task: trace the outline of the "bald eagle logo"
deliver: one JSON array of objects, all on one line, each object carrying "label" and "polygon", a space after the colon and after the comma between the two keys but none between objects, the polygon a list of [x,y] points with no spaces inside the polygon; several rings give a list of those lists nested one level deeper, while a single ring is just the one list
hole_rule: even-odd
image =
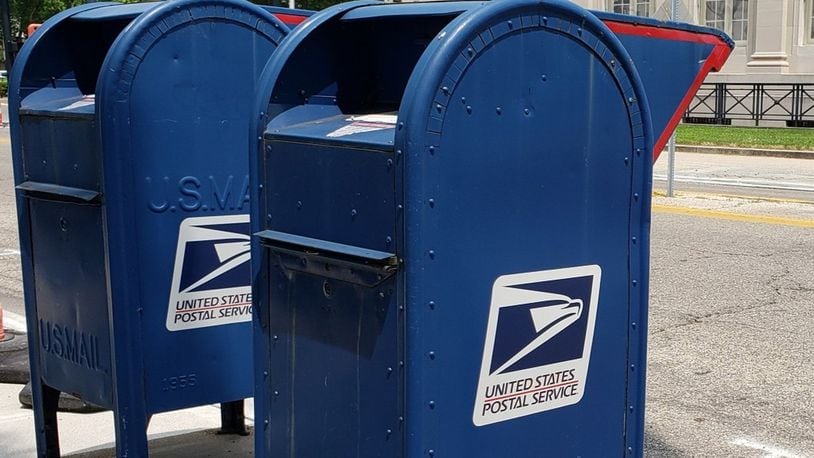
[{"label": "bald eagle logo", "polygon": [[582,397],[587,374],[599,295],[601,268],[597,265],[580,266],[501,276],[496,279],[493,285],[473,419],[475,426],[481,426],[533,414],[577,403]]},{"label": "bald eagle logo", "polygon": [[251,321],[250,226],[249,215],[223,215],[217,216],[185,218],[180,225],[171,287],[166,325],[168,330],[175,331]]}]

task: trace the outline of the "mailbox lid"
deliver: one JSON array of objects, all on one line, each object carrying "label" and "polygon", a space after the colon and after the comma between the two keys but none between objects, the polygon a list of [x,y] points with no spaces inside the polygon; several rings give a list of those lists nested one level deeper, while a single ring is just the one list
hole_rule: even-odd
[{"label": "mailbox lid", "polygon": [[270,123],[264,134],[265,140],[292,141],[324,145],[325,147],[350,146],[392,152],[397,118],[397,114],[393,112],[362,114],[343,114],[333,106],[307,105],[294,108],[277,117]]},{"label": "mailbox lid", "polygon": [[266,229],[384,252],[392,251],[396,221],[394,152],[378,147],[371,147],[365,143],[346,140],[329,143],[321,138],[317,141],[292,140],[291,136],[273,136],[266,142],[267,156],[264,175],[272,184],[271,191],[265,198],[265,213],[273,216],[266,221]]},{"label": "mailbox lid", "polygon": [[111,17],[107,14],[98,14],[93,22],[75,19],[99,10],[118,10],[118,7],[99,4],[92,7],[73,9],[56,18],[30,40],[23,49],[12,76],[11,115],[20,119],[19,130],[13,127],[15,160],[23,169],[18,181],[27,181],[101,191],[101,159],[96,118],[95,90],[98,73],[109,48],[121,32],[133,19],[133,14]]},{"label": "mailbox lid", "polygon": [[723,32],[716,29],[688,24],[602,12],[592,12],[615,33],[630,55],[647,91],[655,135],[653,148],[654,160],[659,156],[705,78],[711,72],[720,71],[734,47],[734,42]]}]

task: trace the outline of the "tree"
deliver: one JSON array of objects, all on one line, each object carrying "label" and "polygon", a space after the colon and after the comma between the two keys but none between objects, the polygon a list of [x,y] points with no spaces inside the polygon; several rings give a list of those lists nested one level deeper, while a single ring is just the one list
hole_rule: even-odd
[{"label": "tree", "polygon": [[[25,36],[29,24],[43,22],[52,16],[66,9],[86,3],[86,0],[10,0],[12,38],[19,43]],[[124,3],[136,3],[140,0],[112,0]]]},{"label": "tree", "polygon": [[11,0],[11,21],[12,37],[17,41],[21,41],[26,33],[27,26],[32,23],[41,23],[55,14],[68,8],[84,3],[82,0]]},{"label": "tree", "polygon": [[[11,32],[12,40],[20,45],[25,37],[28,25],[34,23],[41,23],[57,13],[69,8],[85,3],[85,0],[9,0],[11,12]],[[319,10],[343,1],[344,0],[295,0],[297,8]],[[252,0],[255,4],[270,5],[288,7],[288,0]],[[124,3],[136,3],[140,0],[114,0]],[[0,53],[2,50],[2,40],[0,40]]]},{"label": "tree", "polygon": [[[19,42],[24,38],[28,24],[41,23],[60,11],[85,3],[85,0],[11,0],[11,19],[12,37]],[[340,3],[344,0],[295,0],[297,8],[318,10]],[[258,4],[288,7],[288,0],[253,0]],[[115,0],[124,3],[136,3],[140,0]]]}]

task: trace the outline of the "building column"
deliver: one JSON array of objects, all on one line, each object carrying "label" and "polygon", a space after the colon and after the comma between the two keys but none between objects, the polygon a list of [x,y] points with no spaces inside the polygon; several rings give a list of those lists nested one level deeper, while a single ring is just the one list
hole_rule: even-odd
[{"label": "building column", "polygon": [[758,1],[750,2],[750,14],[755,20],[750,22],[750,40],[753,44],[753,51],[747,63],[750,73],[787,73],[789,69],[788,59],[790,43],[788,31],[790,6],[788,0],[759,0],[760,5],[758,8]]}]

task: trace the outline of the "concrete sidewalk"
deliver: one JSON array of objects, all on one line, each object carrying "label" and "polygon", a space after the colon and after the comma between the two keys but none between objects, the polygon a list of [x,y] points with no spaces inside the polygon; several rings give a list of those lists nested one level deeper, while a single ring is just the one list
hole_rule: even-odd
[{"label": "concrete sidewalk", "polygon": [[[216,404],[184,410],[154,415],[148,431],[150,442],[150,455],[157,457],[200,457],[253,456],[253,436],[217,435],[217,429],[220,424],[220,409]],[[113,415],[111,411],[92,414],[78,414],[62,413],[58,414],[61,454],[67,457],[115,457]],[[36,456],[33,412],[20,406],[18,398],[22,385],[0,384],[0,457],[17,458]],[[253,416],[253,403],[249,399],[246,403],[247,418]],[[250,426],[254,422],[246,421]]]},{"label": "concrete sidewalk", "polygon": [[[810,201],[814,200],[814,161],[802,159],[728,155],[718,155],[678,152],[675,159],[675,169],[676,191],[698,190],[699,187],[722,194],[758,195],[763,194],[777,198],[790,198]],[[664,153],[653,166],[654,190],[662,190],[667,176],[668,157]]]},{"label": "concrete sidewalk", "polygon": [[[751,148],[727,146],[713,146],[676,144],[676,151],[680,153],[692,153],[722,155],[748,156],[803,159],[814,159],[814,151],[755,148]],[[664,148],[662,155],[666,155],[668,149]],[[814,129],[812,129],[812,135],[814,135]]]}]

